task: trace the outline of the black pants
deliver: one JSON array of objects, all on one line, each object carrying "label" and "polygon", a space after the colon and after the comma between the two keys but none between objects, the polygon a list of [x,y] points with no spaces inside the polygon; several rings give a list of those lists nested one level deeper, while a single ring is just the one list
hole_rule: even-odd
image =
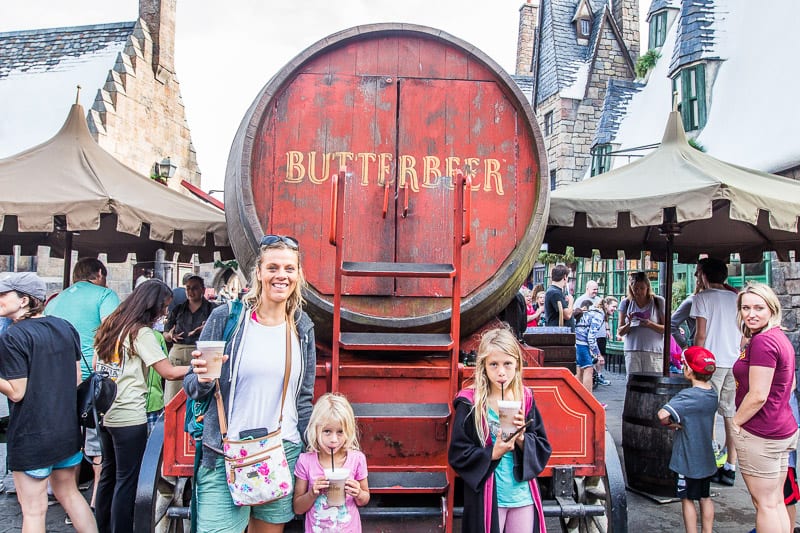
[{"label": "black pants", "polygon": [[96,499],[96,515],[99,533],[132,533],[133,529],[134,505],[139,472],[147,440],[147,423],[141,425],[122,427],[101,427],[99,434],[102,444],[103,455],[101,472]]}]

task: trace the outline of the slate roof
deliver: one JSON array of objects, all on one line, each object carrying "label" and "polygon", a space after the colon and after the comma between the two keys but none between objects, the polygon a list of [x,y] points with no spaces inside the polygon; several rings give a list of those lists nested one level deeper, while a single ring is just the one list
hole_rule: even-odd
[{"label": "slate roof", "polygon": [[534,80],[532,76],[527,76],[511,75],[511,77],[525,96],[530,104],[532,101],[533,86],[534,86],[533,80]]},{"label": "slate roof", "polygon": [[592,32],[587,45],[579,45],[576,38],[575,29],[572,21],[579,0],[541,0],[541,35],[538,61],[536,105],[538,105],[553,94],[572,87],[577,82],[581,82],[581,68],[587,69],[599,36],[599,29],[609,0],[588,0],[593,13]]},{"label": "slate roof", "polygon": [[633,96],[644,88],[646,84],[612,78],[608,80],[601,116],[595,134],[593,145],[604,144],[611,143],[615,137],[622,120],[627,114],[628,106]]},{"label": "slate roof", "polygon": [[77,85],[81,86],[79,102],[86,110],[91,109],[99,89],[103,87],[116,63],[130,42],[129,37],[134,34],[136,22],[118,23],[5,32],[0,33],[0,117],[0,158],[9,156],[46,140],[58,131],[71,104],[75,103]]},{"label": "slate roof", "polygon": [[651,15],[659,11],[670,8],[673,9],[680,9],[680,0],[652,0],[648,13],[647,18],[649,19]]},{"label": "slate roof", "polygon": [[6,32],[0,33],[0,79],[6,77],[12,72],[27,72],[34,69],[38,71],[54,69],[67,58],[75,58],[104,49],[116,43],[122,48],[128,35],[132,32],[135,22],[124,22],[111,24]]},{"label": "slate roof", "polygon": [[683,0],[680,15],[678,19],[677,38],[669,69],[670,75],[683,66],[699,60],[719,59],[717,47],[719,40],[715,30],[716,0]]}]

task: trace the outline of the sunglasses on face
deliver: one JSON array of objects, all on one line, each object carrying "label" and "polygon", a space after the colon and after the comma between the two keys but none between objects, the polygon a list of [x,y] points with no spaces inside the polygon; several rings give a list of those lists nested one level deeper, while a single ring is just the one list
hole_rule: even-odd
[{"label": "sunglasses on face", "polygon": [[285,244],[290,248],[295,250],[299,249],[299,244],[297,240],[292,237],[288,236],[278,235],[266,235],[262,237],[260,242],[260,246],[269,246],[281,242]]}]

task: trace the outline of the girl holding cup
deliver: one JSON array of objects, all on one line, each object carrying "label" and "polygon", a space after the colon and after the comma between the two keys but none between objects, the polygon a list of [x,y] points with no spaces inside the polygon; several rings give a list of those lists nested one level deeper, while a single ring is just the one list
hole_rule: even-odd
[{"label": "girl holding cup", "polygon": [[[370,498],[366,458],[359,448],[355,419],[352,407],[343,395],[336,393],[328,393],[321,396],[314,406],[306,433],[308,452],[301,454],[295,468],[294,512],[298,514],[305,514],[305,531],[338,531],[344,533],[361,533],[361,527],[358,507],[366,505]],[[337,480],[344,480],[343,493]]]},{"label": "girl holding cup", "polygon": [[[544,531],[545,526],[540,495],[535,478],[544,468],[551,454],[551,447],[547,439],[542,419],[535,405],[532,390],[522,385],[522,351],[514,335],[508,329],[498,328],[485,332],[479,345],[473,382],[457,394],[454,402],[455,412],[448,458],[450,464],[464,481],[464,505],[463,532]],[[502,401],[517,401],[520,406],[513,418],[513,425],[518,429],[505,437],[501,428],[500,413]]]}]

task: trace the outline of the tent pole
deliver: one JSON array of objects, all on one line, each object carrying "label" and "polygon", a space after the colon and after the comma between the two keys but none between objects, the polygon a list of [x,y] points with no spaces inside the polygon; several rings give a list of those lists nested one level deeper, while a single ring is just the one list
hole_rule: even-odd
[{"label": "tent pole", "polygon": [[674,234],[670,232],[665,234],[666,240],[666,249],[665,292],[664,297],[665,301],[663,347],[663,376],[669,378],[671,338],[671,320],[672,304],[671,300],[673,280],[673,246]]},{"label": "tent pole", "polygon": [[71,265],[73,241],[73,233],[70,231],[65,231],[64,265],[62,290],[66,289],[70,285],[71,275]]}]

